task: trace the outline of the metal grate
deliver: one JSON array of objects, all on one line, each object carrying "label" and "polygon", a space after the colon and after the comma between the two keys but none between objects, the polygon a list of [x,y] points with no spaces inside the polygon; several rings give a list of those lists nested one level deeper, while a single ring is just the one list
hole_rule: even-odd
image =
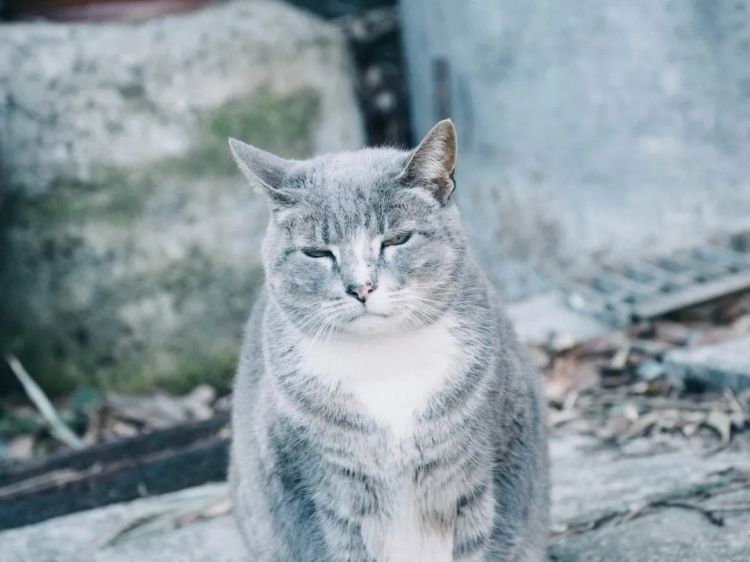
[{"label": "metal grate", "polygon": [[657,317],[668,313],[750,288],[750,230],[733,236],[718,243],[676,252],[668,256],[652,258],[615,266],[605,266],[584,276],[578,277],[567,283],[570,306],[598,317],[611,324],[621,326],[639,320]]}]

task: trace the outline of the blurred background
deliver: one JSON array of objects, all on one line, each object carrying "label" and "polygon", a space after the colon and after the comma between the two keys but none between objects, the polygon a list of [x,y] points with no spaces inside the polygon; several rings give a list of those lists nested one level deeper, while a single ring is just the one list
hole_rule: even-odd
[{"label": "blurred background", "polygon": [[[94,446],[207,419],[199,439],[213,439],[222,431],[243,323],[263,278],[258,250],[267,219],[264,200],[250,190],[231,162],[225,140],[230,135],[284,156],[297,158],[370,145],[412,146],[436,121],[450,116],[459,130],[457,196],[473,250],[502,295],[534,360],[544,370],[554,425],[584,417],[590,434],[608,427],[604,440],[702,430],[722,443],[747,427],[750,338],[750,3],[745,0],[466,0],[0,0],[0,354],[0,459],[25,460],[47,453]],[[704,418],[635,427],[645,413],[663,410],[664,403],[621,409],[635,396],[677,397],[708,389],[690,399],[709,401]],[[670,355],[718,345],[721,364]]]}]

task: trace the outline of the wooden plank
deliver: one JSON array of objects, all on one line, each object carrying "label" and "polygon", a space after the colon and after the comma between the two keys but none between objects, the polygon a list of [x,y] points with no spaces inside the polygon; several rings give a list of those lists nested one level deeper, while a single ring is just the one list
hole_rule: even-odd
[{"label": "wooden plank", "polygon": [[194,442],[214,436],[227,426],[229,418],[228,414],[221,413],[208,420],[186,424],[130,438],[118,440],[90,447],[80,451],[69,451],[20,463],[0,464],[0,488],[46,473],[63,469],[84,470],[96,464],[105,464],[125,458],[144,455],[169,449],[173,450],[188,446]]},{"label": "wooden plank", "polygon": [[177,451],[170,450],[145,456],[127,458],[103,467],[94,466],[79,472],[68,470],[62,472],[63,476],[37,477],[30,487],[21,482],[0,490],[0,530],[24,526],[62,515],[146,496],[166,493],[214,481],[221,481],[226,478],[228,462],[228,439],[224,438],[199,443]]},{"label": "wooden plank", "polygon": [[685,288],[673,293],[667,293],[660,297],[644,303],[634,305],[632,313],[635,320],[648,319],[660,316],[678,310],[713,300],[717,298],[750,289],[750,273],[733,275],[714,281]]}]

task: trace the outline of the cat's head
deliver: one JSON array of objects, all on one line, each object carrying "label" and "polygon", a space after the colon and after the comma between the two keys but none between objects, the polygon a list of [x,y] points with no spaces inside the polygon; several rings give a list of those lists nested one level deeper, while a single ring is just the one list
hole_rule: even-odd
[{"label": "cat's head", "polygon": [[455,280],[465,257],[465,242],[452,195],[454,188],[453,174],[456,154],[456,139],[454,125],[448,120],[438,123],[411,153],[392,149],[372,149],[327,155],[304,161],[288,161],[233,139],[229,142],[235,160],[249,180],[266,194],[272,214],[262,250],[270,295],[299,330],[313,336],[339,332],[366,334],[404,331],[426,325],[439,318],[454,299]]}]

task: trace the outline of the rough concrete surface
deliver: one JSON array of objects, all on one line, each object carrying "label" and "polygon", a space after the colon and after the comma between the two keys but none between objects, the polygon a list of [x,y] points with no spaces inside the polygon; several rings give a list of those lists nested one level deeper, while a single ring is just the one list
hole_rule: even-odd
[{"label": "rough concrete surface", "polygon": [[144,499],[54,519],[43,523],[0,534],[0,558],[5,562],[154,562],[158,561],[181,562],[238,562],[243,559],[241,539],[230,516],[226,515],[176,528],[175,521],[186,514],[199,512],[227,498],[226,484],[211,484],[154,498]]},{"label": "rough concrete surface", "polygon": [[507,306],[507,312],[521,341],[526,344],[541,346],[548,346],[556,350],[566,349],[582,342],[604,335],[613,331],[612,327],[590,315],[576,311],[567,305],[562,294],[555,292],[541,294]]},{"label": "rough concrete surface", "polygon": [[637,520],[568,538],[553,545],[550,550],[550,560],[560,562],[747,562],[750,545],[750,516],[748,512],[731,514],[723,527],[712,525],[699,513],[678,509],[672,509],[663,512],[645,516]]},{"label": "rough concrete surface", "polygon": [[[644,513],[624,522],[604,522],[596,529],[581,533],[564,534],[566,528],[612,510],[637,509],[653,499],[710,481],[727,469],[747,467],[749,462],[747,452],[725,451],[708,457],[678,446],[664,453],[628,454],[603,445],[593,438],[571,436],[554,438],[551,444],[553,483],[553,534],[563,533],[551,541],[550,554],[551,560],[621,561],[740,562],[750,549],[750,511],[726,512],[724,527],[713,526],[700,513],[678,508],[662,508]],[[124,562],[129,560],[190,562],[209,561],[232,562],[244,560],[241,541],[230,516],[224,515],[193,523],[197,514],[208,514],[227,497],[225,484],[212,484],[193,489],[62,517],[25,528],[0,533],[0,548],[4,562]],[[715,497],[704,504],[712,508],[748,504],[750,490],[746,488]]]},{"label": "rough concrete surface", "polygon": [[464,209],[476,249],[505,293],[515,296],[532,292],[545,282],[544,269],[605,255],[617,260],[632,253],[657,252],[704,241],[709,234],[747,226],[750,213],[750,183],[746,172],[750,156],[750,65],[750,3],[670,0],[580,0],[572,3],[543,0],[479,0],[465,3],[452,0],[403,0],[401,4],[415,134],[423,134],[437,119],[449,116],[455,120],[459,135],[457,196]]}]

